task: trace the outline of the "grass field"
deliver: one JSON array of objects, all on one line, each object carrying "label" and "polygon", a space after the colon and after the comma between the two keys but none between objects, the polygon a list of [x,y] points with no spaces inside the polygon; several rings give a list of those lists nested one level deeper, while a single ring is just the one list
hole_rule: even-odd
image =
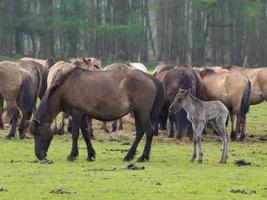
[{"label": "grass field", "polygon": [[[204,159],[203,164],[189,162],[193,148],[191,142],[186,138],[182,141],[175,141],[162,136],[154,139],[150,161],[146,163],[121,162],[129,146],[124,144],[126,141],[131,142],[134,129],[131,124],[126,124],[126,129],[116,134],[104,135],[97,127],[95,132],[96,138],[93,142],[97,155],[95,162],[86,162],[86,151],[84,141],[79,140],[80,156],[76,161],[72,162],[65,161],[71,146],[71,135],[56,136],[53,140],[48,153],[48,159],[54,160],[54,164],[44,164],[32,162],[35,158],[33,150],[33,140],[29,139],[21,141],[17,138],[8,142],[4,138],[7,130],[0,132],[0,199],[97,199],[135,199],[181,199],[185,200],[198,199],[258,199],[267,199],[267,142],[258,138],[267,135],[267,104],[260,105],[251,107],[247,124],[247,140],[243,142],[231,142],[229,161],[226,165],[218,164],[221,151],[221,144],[216,137],[205,136],[203,141]],[[241,159],[251,163],[251,165],[238,167],[234,162]],[[144,168],[143,170],[130,170],[126,167],[131,163]],[[143,142],[138,149],[137,157],[143,149]],[[110,138],[118,138],[118,140],[109,141]]]}]

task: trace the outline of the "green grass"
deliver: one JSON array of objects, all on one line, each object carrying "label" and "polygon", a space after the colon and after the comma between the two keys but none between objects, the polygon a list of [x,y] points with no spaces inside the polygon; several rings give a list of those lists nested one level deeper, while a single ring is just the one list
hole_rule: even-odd
[{"label": "green grass", "polygon": [[[111,142],[106,140],[92,142],[97,153],[96,162],[86,162],[86,152],[85,145],[82,139],[79,140],[80,154],[79,158],[73,162],[65,161],[71,146],[71,140],[70,135],[56,136],[53,140],[48,153],[48,159],[54,160],[54,164],[43,164],[29,162],[35,159],[33,151],[33,139],[22,140],[16,139],[7,142],[4,138],[7,130],[0,133],[0,186],[8,191],[0,192],[0,199],[100,199],[143,199],[179,199],[183,200],[200,199],[250,199],[267,199],[267,143],[262,141],[249,139],[247,142],[230,142],[230,154],[228,163],[224,165],[218,164],[220,154],[221,143],[215,139],[205,138],[203,143],[204,157],[203,164],[189,162],[192,152],[192,144],[186,141],[180,142],[171,142],[167,140],[159,143],[159,139],[154,139],[150,161],[146,163],[134,163],[139,166],[144,166],[145,170],[126,170],[128,162],[121,162],[126,152],[114,151],[108,151],[112,149],[126,149],[130,148],[117,141]],[[253,134],[256,138],[266,134],[267,128],[267,104],[260,105],[251,107],[247,123],[248,135]],[[243,159],[252,163],[252,165],[240,167],[235,165],[235,160]],[[231,189],[237,189],[257,192],[251,194],[231,193]],[[68,193],[62,194],[54,194],[49,191],[59,188]],[[143,141],[138,150],[137,156],[141,154],[143,147]]]}]

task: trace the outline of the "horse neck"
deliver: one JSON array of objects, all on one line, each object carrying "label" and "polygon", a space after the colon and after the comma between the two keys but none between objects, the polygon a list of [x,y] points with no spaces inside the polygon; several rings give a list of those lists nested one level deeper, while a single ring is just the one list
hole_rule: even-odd
[{"label": "horse neck", "polygon": [[195,105],[199,103],[198,102],[196,98],[195,98],[190,94],[184,99],[184,103],[183,107],[189,115],[194,115],[195,111],[196,113],[196,107],[199,105]]},{"label": "horse neck", "polygon": [[57,102],[53,101],[52,96],[48,101],[46,97],[45,96],[42,100],[40,105],[37,111],[36,116],[37,120],[41,121],[43,123],[49,123],[51,124],[56,117],[57,115],[60,111],[59,106]]}]

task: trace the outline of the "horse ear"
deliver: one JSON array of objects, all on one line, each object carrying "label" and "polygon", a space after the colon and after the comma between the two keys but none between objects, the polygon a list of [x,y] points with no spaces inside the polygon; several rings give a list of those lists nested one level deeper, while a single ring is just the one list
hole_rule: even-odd
[{"label": "horse ear", "polygon": [[34,124],[35,122],[35,125],[41,126],[39,125],[41,124],[40,121],[37,119],[34,119],[32,120]]},{"label": "horse ear", "polygon": [[86,64],[87,64],[87,60],[84,58],[82,58],[83,62]]}]

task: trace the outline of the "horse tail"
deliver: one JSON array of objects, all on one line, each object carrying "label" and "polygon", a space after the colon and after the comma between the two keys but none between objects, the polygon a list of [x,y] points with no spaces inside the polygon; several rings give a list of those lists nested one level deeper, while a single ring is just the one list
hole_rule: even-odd
[{"label": "horse tail", "polygon": [[240,109],[241,112],[241,116],[245,118],[246,113],[249,111],[250,101],[251,85],[251,83],[248,79],[248,82],[246,86],[245,90],[242,97]]},{"label": "horse tail", "polygon": [[150,117],[153,127],[157,126],[157,124],[156,124],[159,114],[160,114],[163,103],[164,95],[164,89],[162,83],[158,80],[153,77],[152,79],[156,87],[156,97],[155,97],[151,112],[150,113]]},{"label": "horse tail", "polygon": [[30,117],[32,111],[36,101],[36,96],[34,90],[33,81],[30,75],[27,71],[23,70],[21,71],[22,79],[22,83],[19,90],[17,99],[18,105],[24,114],[27,112],[29,116],[27,117]]}]

